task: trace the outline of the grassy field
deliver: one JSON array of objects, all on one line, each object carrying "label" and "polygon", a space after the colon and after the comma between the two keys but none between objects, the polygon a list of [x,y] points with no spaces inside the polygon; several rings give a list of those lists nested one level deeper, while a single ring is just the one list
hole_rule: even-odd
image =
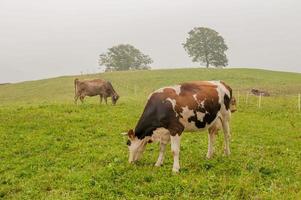
[{"label": "grassy field", "polygon": [[[103,78],[111,81],[121,97],[116,106],[108,105],[100,105],[97,97],[87,98],[84,104],[73,105],[74,88],[73,83],[74,77],[69,76],[0,86],[0,198],[9,199],[301,199],[301,112],[297,112],[297,94],[301,92],[301,74],[245,69],[208,70],[204,69],[179,69],[171,70],[138,71],[106,73],[79,77],[80,79]],[[140,162],[135,165],[127,164],[128,154],[126,139],[119,134],[134,127],[141,113],[149,93],[159,87],[190,80],[211,80],[214,79],[223,80],[233,88],[236,95],[240,94],[238,112],[234,114],[231,125],[232,135],[231,147],[232,153],[230,157],[223,156],[222,152],[223,137],[220,133],[215,146],[217,152],[212,160],[205,159],[207,147],[207,133],[184,133],[181,144],[181,173],[172,174],[172,156],[168,147],[164,165],[160,168],[153,167],[158,155],[158,144],[149,144]],[[245,93],[253,87],[268,90],[272,96],[263,98],[261,108],[257,107],[258,97],[250,96],[246,105]]]}]

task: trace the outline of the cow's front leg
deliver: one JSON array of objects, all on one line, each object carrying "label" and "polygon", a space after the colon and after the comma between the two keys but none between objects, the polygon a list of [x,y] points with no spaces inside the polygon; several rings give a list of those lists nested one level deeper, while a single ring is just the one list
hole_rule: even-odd
[{"label": "cow's front leg", "polygon": [[172,171],[177,173],[178,171],[179,173],[180,166],[179,161],[180,145],[180,137],[177,133],[175,136],[171,136],[171,149],[173,156],[174,160],[173,164],[173,168]]},{"label": "cow's front leg", "polygon": [[231,136],[230,131],[229,122],[225,120],[223,123],[224,140],[224,151],[225,155],[228,155],[226,156],[230,155],[230,140]]},{"label": "cow's front leg", "polygon": [[166,143],[163,143],[161,140],[160,145],[160,149],[159,156],[155,165],[155,166],[160,167],[163,163],[165,150],[166,148]]},{"label": "cow's front leg", "polygon": [[214,145],[215,137],[217,133],[218,130],[214,127],[210,129],[209,128],[208,135],[208,151],[206,156],[208,159],[212,158],[214,151]]},{"label": "cow's front leg", "polygon": [[103,99],[103,95],[100,95],[100,104],[101,104]]}]

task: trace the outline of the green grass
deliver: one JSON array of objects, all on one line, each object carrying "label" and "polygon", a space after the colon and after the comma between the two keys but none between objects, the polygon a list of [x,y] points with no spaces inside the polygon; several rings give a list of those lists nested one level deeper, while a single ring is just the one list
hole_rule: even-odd
[{"label": "green grass", "polygon": [[[98,104],[98,97],[87,98],[85,104],[76,106],[73,103],[73,77],[62,77],[0,86],[0,199],[160,199],[301,199],[301,112],[297,112],[297,94],[301,92],[301,74],[244,69],[207,70],[202,69],[180,69],[174,70],[139,71],[106,73],[87,76],[80,78],[93,78],[98,77],[110,80],[121,97],[116,106]],[[233,115],[231,126],[232,134],[231,148],[232,152],[230,157],[223,156],[222,151],[223,138],[221,133],[215,145],[216,153],[213,159],[206,161],[207,133],[184,133],[181,144],[181,172],[176,175],[171,172],[172,164],[172,156],[168,147],[164,165],[160,168],[153,167],[158,155],[158,144],[149,144],[139,164],[131,165],[127,163],[128,155],[126,141],[119,133],[134,127],[141,113],[149,93],[159,87],[190,80],[220,79],[226,81],[234,90],[234,94],[240,91],[239,111]],[[254,87],[268,90],[273,96],[262,98],[262,108],[257,108],[258,97],[250,96],[247,105],[245,101],[245,92]]]}]

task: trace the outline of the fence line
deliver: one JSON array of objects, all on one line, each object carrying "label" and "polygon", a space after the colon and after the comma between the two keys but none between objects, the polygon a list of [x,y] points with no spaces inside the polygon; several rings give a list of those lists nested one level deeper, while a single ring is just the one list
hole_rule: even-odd
[{"label": "fence line", "polygon": [[261,108],[261,105],[262,95],[261,93],[258,99],[258,108]]},{"label": "fence line", "polygon": [[137,95],[137,85],[135,85],[134,88],[134,93],[136,97]]},{"label": "fence line", "polygon": [[[251,95],[251,96],[255,96],[251,98],[250,95],[250,92],[246,92],[244,98],[244,95],[240,96],[240,91],[237,91],[237,105],[239,105],[241,98],[245,100],[243,101],[245,104],[246,105],[252,102],[254,103],[254,98],[257,97],[258,97],[257,102],[257,108],[261,108],[263,107],[263,103],[264,97],[261,93],[259,96],[253,95]],[[301,109],[301,93],[297,94],[293,95],[295,94],[284,95],[280,95],[270,96],[270,97],[275,98],[289,98],[296,99],[297,96],[297,106],[294,108],[297,108],[300,113]],[[270,98],[269,97],[265,97],[268,98]]]},{"label": "fence line", "polygon": [[[238,107],[241,103],[242,105],[240,106],[247,105],[254,106],[260,109],[265,107],[269,107],[270,102],[269,98],[280,98],[284,100],[286,99],[284,98],[289,98],[291,103],[290,104],[290,105],[294,105],[294,109],[298,109],[299,113],[301,110],[301,93],[297,94],[278,95],[274,95],[269,97],[266,97],[261,94],[259,96],[253,95],[248,91],[245,94],[245,91],[237,91],[236,95],[236,102]],[[142,94],[148,97],[149,94],[155,90],[156,89],[145,87],[141,87],[141,88],[137,85],[131,86],[127,84],[121,85],[126,89],[126,93],[131,94],[129,93],[134,93],[135,97],[137,97]],[[266,100],[265,102],[265,98],[267,98]]]},{"label": "fence line", "polygon": [[300,113],[301,107],[301,94],[299,94],[298,97],[298,109]]}]

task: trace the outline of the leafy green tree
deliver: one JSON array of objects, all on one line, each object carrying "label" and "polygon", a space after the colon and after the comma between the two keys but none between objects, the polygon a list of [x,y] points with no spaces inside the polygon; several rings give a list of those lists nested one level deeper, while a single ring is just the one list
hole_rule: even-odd
[{"label": "leafy green tree", "polygon": [[151,69],[148,65],[152,63],[153,61],[149,56],[144,54],[138,49],[131,45],[127,44],[119,44],[121,45],[114,46],[108,49],[107,53],[101,54],[99,57],[99,65],[102,66],[106,66],[106,71],[118,71],[136,69],[138,70],[143,69]]},{"label": "leafy green tree", "polygon": [[207,69],[211,65],[216,67],[221,66],[225,66],[229,63],[225,52],[228,48],[222,36],[216,31],[209,28],[201,27],[197,27],[188,32],[189,36],[183,44],[184,48],[188,54],[192,59],[193,62],[199,62],[202,64],[206,64]]}]

